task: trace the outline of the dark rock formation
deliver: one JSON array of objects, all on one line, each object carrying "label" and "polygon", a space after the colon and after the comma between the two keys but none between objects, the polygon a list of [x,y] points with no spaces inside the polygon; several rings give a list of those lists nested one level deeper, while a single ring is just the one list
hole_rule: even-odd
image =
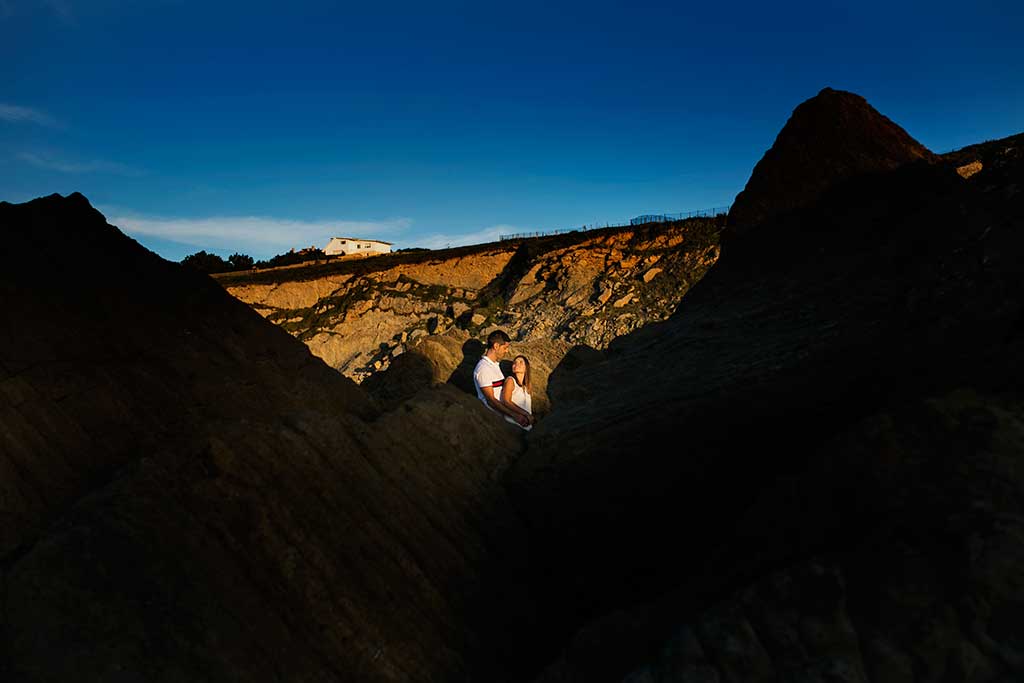
[{"label": "dark rock formation", "polygon": [[944,163],[957,167],[963,166],[975,162],[979,162],[985,167],[996,165],[1006,165],[1015,161],[1024,153],[1024,133],[1001,139],[988,141],[967,146],[941,155],[941,159]]},{"label": "dark rock formation", "polygon": [[496,480],[521,447],[521,435],[460,391],[444,386],[429,389],[392,413],[380,413],[358,387],[309,354],[307,348],[233,298],[210,279],[160,259],[108,225],[81,195],[54,196],[20,205],[0,204],[0,226],[6,250],[0,281],[0,551],[3,580],[0,680],[412,680],[497,679],[528,665],[521,648],[536,634],[532,599],[523,589],[528,559],[522,533]]},{"label": "dark rock formation", "polygon": [[[721,681],[912,681],[916,680],[1011,681],[1024,674],[1024,646],[1019,629],[1022,591],[1018,581],[1024,556],[1021,460],[1024,449],[1024,403],[961,391],[868,417],[822,446],[805,471],[778,477],[756,494],[727,541],[695,560],[707,575],[647,604],[593,623],[576,636],[565,657],[547,670],[542,681],[625,680],[634,683]],[[698,593],[715,585],[714,572],[746,566],[768,568],[760,578],[722,595]],[[594,656],[603,643],[608,651],[642,653],[646,662],[627,677],[608,673],[609,655]],[[647,640],[655,630],[666,634],[664,638]]]},{"label": "dark rock formation", "polygon": [[[1009,525],[998,552],[1017,559],[1024,550],[1018,514],[1020,478],[998,484],[985,479],[1023,464],[1024,452],[1016,444],[1024,358],[1024,162],[1012,145],[967,181],[950,164],[920,165],[850,179],[769,227],[736,236],[715,268],[691,291],[673,318],[614,342],[602,358],[551,378],[551,396],[576,396],[576,403],[557,408],[529,437],[529,450],[509,475],[516,499],[567,602],[594,620],[579,633],[545,680],[615,680],[661,646],[674,624],[700,624],[704,612],[773,573],[825,558],[857,593],[857,605],[890,609],[911,597],[869,594],[890,584],[869,578],[893,574],[892,591],[908,590],[928,563],[968,561],[962,551],[884,538],[887,529],[951,539],[956,548],[971,547],[971,532],[954,519],[991,495],[980,524]],[[1002,621],[1024,597],[1019,584],[1007,578],[1022,567],[1015,559],[990,577],[944,569],[932,579],[921,573],[921,604],[956,611],[979,595],[998,596],[977,623],[958,616],[924,664],[915,660],[925,640],[888,641],[919,670],[963,648],[1008,652],[1007,657],[985,654],[984,664],[1003,677],[1022,647]],[[929,494],[904,494],[889,487],[890,447],[860,425],[874,414],[907,437],[908,462],[898,476],[910,488],[933,480]],[[965,421],[963,429],[931,424],[940,418],[914,416],[913,407],[955,392],[974,392],[983,398],[950,421]],[[830,451],[843,434],[856,434],[867,471],[839,466]],[[999,465],[987,466],[987,440],[1011,439],[997,448]],[[977,493],[944,499],[959,486],[957,477],[968,477]],[[862,621],[869,636],[885,621],[873,616]],[[909,634],[915,622],[909,617],[890,626]],[[972,410],[978,412],[977,439],[969,439]],[[813,491],[830,492],[815,506],[806,497]],[[958,444],[953,452],[930,450],[947,441]],[[723,680],[749,680],[718,667]],[[756,507],[767,489],[771,503]],[[915,502],[897,506],[893,495]]]},{"label": "dark rock formation", "polygon": [[1024,561],[1024,473],[1020,466],[1024,449],[1024,403],[962,391],[867,418],[815,453],[808,472],[781,478],[760,494],[738,527],[751,561],[762,562],[758,554],[785,551],[796,558],[813,549],[799,546],[831,525],[832,547],[818,545],[819,556],[801,560],[739,590],[678,629],[649,664],[627,679],[634,682],[729,680],[970,681],[1017,680],[1024,672],[1024,606],[1019,578]]},{"label": "dark rock formation", "polygon": [[896,124],[870,106],[864,98],[852,93],[825,88],[814,97],[802,103],[796,108],[771,147],[755,167],[745,188],[736,198],[729,215],[730,230],[741,232],[779,214],[808,205],[838,183],[860,175],[890,171],[912,161],[933,159],[933,154]]}]

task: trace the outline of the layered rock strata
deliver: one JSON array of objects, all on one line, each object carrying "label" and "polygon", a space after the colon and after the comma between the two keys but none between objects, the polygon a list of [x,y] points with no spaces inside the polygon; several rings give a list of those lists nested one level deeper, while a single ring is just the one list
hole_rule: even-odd
[{"label": "layered rock strata", "polygon": [[229,292],[307,344],[312,352],[343,374],[359,381],[390,366],[393,360],[424,339],[456,328],[477,336],[499,326],[519,341],[541,342],[551,340],[603,348],[616,337],[670,315],[691,286],[696,283],[717,259],[719,220],[697,219],[628,229],[611,229],[408,256],[386,257],[314,267],[222,276],[218,279]]}]

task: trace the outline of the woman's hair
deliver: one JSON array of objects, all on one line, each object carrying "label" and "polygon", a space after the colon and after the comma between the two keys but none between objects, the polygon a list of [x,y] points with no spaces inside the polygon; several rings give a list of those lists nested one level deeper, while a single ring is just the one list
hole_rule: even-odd
[{"label": "woman's hair", "polygon": [[[525,368],[522,385],[528,393],[532,393],[531,386],[531,367],[528,358],[524,355],[516,355],[513,361],[521,358],[524,362]],[[514,380],[518,383],[518,377]],[[516,377],[513,372],[513,377]]]}]

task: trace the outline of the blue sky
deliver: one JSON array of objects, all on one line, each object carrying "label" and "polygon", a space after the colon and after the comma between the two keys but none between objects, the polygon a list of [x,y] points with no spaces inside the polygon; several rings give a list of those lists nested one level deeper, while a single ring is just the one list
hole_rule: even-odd
[{"label": "blue sky", "polygon": [[499,233],[546,230],[626,220],[632,216],[729,205],[795,106],[826,86],[855,91],[937,153],[1024,130],[1024,2],[698,3],[607,2],[491,4],[487,3],[189,2],[174,0],[0,0],[0,200],[22,202],[42,195],[80,191],[114,224],[173,261],[202,248],[225,255],[236,251],[262,258],[343,235],[385,239],[400,247],[440,247],[494,240]]}]

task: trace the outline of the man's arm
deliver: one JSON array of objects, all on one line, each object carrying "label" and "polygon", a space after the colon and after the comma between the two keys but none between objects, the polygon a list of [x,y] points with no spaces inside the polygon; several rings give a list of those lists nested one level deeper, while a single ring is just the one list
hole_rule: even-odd
[{"label": "man's arm", "polygon": [[495,411],[513,418],[518,423],[524,426],[529,425],[529,420],[524,418],[519,412],[515,412],[494,396],[493,388],[489,385],[479,387],[488,405],[492,407]]}]

